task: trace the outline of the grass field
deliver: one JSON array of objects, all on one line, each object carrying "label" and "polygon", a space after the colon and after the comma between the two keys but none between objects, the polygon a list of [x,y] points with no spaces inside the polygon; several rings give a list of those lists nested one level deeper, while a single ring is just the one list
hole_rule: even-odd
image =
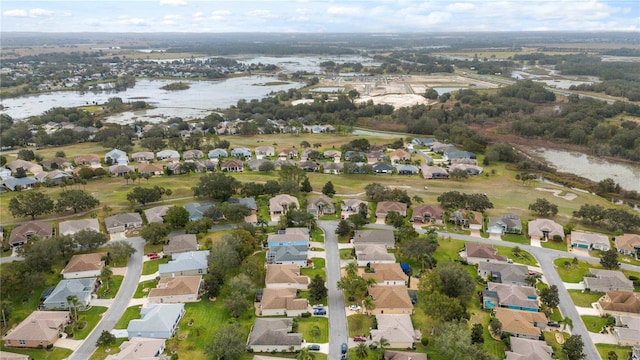
[{"label": "grass field", "polygon": [[546,242],[541,242],[541,246],[544,248],[555,249],[553,250],[563,251],[567,252],[567,245],[565,241],[560,242],[552,241],[544,241]]},{"label": "grass field", "polygon": [[124,278],[123,276],[115,275],[110,277],[108,289],[106,282],[99,288],[98,293],[98,298],[107,299],[115,298],[118,291]]},{"label": "grass field", "polygon": [[97,324],[101,318],[102,314],[107,311],[107,308],[105,307],[92,306],[88,311],[78,311],[78,319],[77,323],[86,322],[86,326],[80,330],[75,330],[74,333],[73,339],[77,340],[81,339],[85,339]]},{"label": "grass field", "polygon": [[[555,358],[563,360],[567,360],[567,355],[562,350],[562,345],[557,342],[555,336],[556,332],[548,331],[544,331],[543,333],[545,341],[548,345],[552,347]],[[564,338],[567,339],[570,335],[567,333],[563,333]]]},{"label": "grass field", "polygon": [[117,338],[115,344],[108,347],[98,347],[89,359],[90,360],[104,360],[108,356],[119,352],[119,348],[121,344],[128,340],[127,338]]},{"label": "grass field", "polygon": [[46,350],[32,349],[21,349],[6,347],[5,346],[3,341],[0,345],[0,351],[5,351],[29,356],[29,359],[44,360],[62,360],[68,358],[72,354],[72,350],[62,348],[58,348],[54,347],[51,351]]},{"label": "grass field", "polygon": [[356,314],[347,317],[348,327],[349,333],[349,337],[358,336],[367,336],[369,333],[369,329],[374,327],[374,323],[375,319],[373,316],[369,316],[362,314]]},{"label": "grass field", "polygon": [[597,316],[590,316],[582,315],[581,318],[586,327],[589,332],[598,333],[608,324],[608,319],[603,317]]},{"label": "grass field", "polygon": [[164,264],[168,263],[170,259],[169,257],[159,259],[155,260],[145,261],[143,264],[142,275],[150,275],[155,273],[158,272],[159,266],[160,264]]},{"label": "grass field", "polygon": [[580,290],[568,290],[569,294],[571,297],[574,305],[581,307],[591,307],[591,304],[598,301],[604,294],[600,293],[590,293],[584,292],[584,293]]},{"label": "grass field", "polygon": [[[303,335],[303,339],[308,342],[317,343],[328,343],[329,341],[328,318],[322,317],[312,317],[308,318],[300,318],[298,321],[298,332]],[[316,325],[319,330],[318,336],[314,336],[313,330]]]},{"label": "grass field", "polygon": [[631,347],[625,347],[616,345],[606,344],[595,344],[596,347],[602,359],[607,359],[609,352],[614,351],[618,359],[628,359],[632,350]]},{"label": "grass field", "polygon": [[313,264],[313,268],[309,267],[303,268],[301,270],[301,274],[307,276],[311,279],[312,279],[316,276],[314,275],[320,275],[326,282],[325,263],[326,263],[325,259],[321,258],[312,258]]},{"label": "grass field", "polygon": [[131,306],[126,309],[123,315],[113,328],[118,329],[126,329],[130,320],[137,319],[141,318],[140,317],[140,306]]},{"label": "grass field", "polygon": [[579,260],[577,264],[573,264],[573,258],[559,258],[554,260],[554,263],[557,267],[557,271],[563,282],[574,283],[578,283],[583,280],[584,276],[588,273],[590,268],[603,268],[599,265],[589,263]]},{"label": "grass field", "polygon": [[530,243],[529,239],[524,235],[510,234],[504,234],[506,235],[502,235],[502,240],[521,244],[529,245]]},{"label": "grass field", "polygon": [[[158,283],[158,280],[153,279],[155,280],[150,280],[139,283],[135,292],[133,298],[142,298],[147,296],[148,294],[148,289],[151,289],[156,287]],[[147,289],[147,291],[144,290]]]}]

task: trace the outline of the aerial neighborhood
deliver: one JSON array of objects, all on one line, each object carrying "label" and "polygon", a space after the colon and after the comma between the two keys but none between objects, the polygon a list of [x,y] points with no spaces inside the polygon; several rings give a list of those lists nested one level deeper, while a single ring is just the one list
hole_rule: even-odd
[{"label": "aerial neighborhood", "polygon": [[[626,55],[628,50],[575,49],[569,40],[546,55],[544,46],[494,48],[492,41],[469,54],[464,38],[452,50],[435,57],[442,47],[395,47],[396,35],[368,40],[380,46],[360,48],[340,36],[334,41],[314,36],[294,49],[271,38],[269,51],[302,53],[319,45],[322,55],[246,59],[214,56],[233,52],[236,46],[250,51],[266,51],[259,35],[249,46],[240,40],[214,46],[205,41],[197,52],[162,46],[143,52],[131,49],[142,44],[92,49],[82,55],[69,45],[50,55],[21,56],[26,47],[11,47],[10,63],[0,69],[7,101],[31,94],[82,91],[87,100],[77,106],[54,107],[34,116],[10,116],[20,105],[4,101],[0,108],[0,359],[145,360],[157,359],[276,360],[286,358],[326,360],[529,359],[623,359],[640,360],[640,224],[638,178],[606,173],[593,178],[572,173],[543,156],[553,148],[575,162],[586,152],[608,161],[623,157],[631,168],[637,165],[640,109],[631,89],[620,93],[610,89],[631,80],[617,73],[638,70],[615,62],[613,75],[580,57]],[[231,83],[228,88],[248,86],[261,94],[238,99],[226,107],[209,104],[219,96],[199,87]],[[153,91],[168,99],[198,95],[207,98],[203,105],[164,106]],[[138,80],[149,96],[128,96]],[[618,76],[593,87],[593,74]],[[575,77],[555,81],[551,76],[569,72]],[[289,70],[308,63],[318,71]],[[171,115],[177,109],[194,111],[184,117]],[[37,73],[41,77],[39,87],[27,83]],[[561,80],[580,83],[560,90]],[[344,54],[336,50],[347,43],[354,47]],[[575,75],[565,64],[576,64]]]}]

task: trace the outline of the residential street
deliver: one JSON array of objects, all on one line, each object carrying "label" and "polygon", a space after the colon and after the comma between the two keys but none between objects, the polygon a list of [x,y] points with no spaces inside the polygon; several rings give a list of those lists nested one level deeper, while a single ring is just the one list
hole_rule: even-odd
[{"label": "residential street", "polygon": [[333,360],[337,360],[341,358],[341,352],[340,348],[341,344],[348,342],[348,336],[345,305],[343,294],[337,287],[337,283],[341,277],[340,268],[340,259],[337,238],[335,232],[338,222],[336,221],[318,221],[319,227],[323,229],[325,236],[326,267],[328,294],[329,320],[329,348],[328,359]]},{"label": "residential street", "polygon": [[113,329],[115,325],[122,316],[138,285],[142,270],[142,260],[145,240],[140,237],[135,237],[125,240],[131,243],[136,250],[136,253],[130,257],[127,266],[127,271],[123,281],[114,301],[101,320],[90,334],[80,346],[68,359],[71,360],[84,360],[89,359],[91,355],[96,349],[96,343],[103,330],[109,331]]}]

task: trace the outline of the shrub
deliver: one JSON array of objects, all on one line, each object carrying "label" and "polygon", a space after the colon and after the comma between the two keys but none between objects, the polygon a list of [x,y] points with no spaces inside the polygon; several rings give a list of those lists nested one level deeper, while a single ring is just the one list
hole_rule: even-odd
[{"label": "shrub", "polygon": [[311,317],[311,313],[309,312],[305,312],[301,314],[302,319],[303,318],[307,318]]},{"label": "shrub", "polygon": [[425,337],[422,337],[421,340],[421,344],[426,347],[429,343],[429,339]]}]

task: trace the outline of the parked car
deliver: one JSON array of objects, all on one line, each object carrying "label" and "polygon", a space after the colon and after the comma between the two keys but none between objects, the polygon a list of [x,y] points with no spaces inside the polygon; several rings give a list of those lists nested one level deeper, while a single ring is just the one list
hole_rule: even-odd
[{"label": "parked car", "polygon": [[354,336],[354,339],[352,339],[356,342],[366,342],[367,340],[367,338],[363,336]]},{"label": "parked car", "polygon": [[548,322],[547,325],[550,327],[554,327],[559,328],[560,326],[561,325],[557,322],[553,321],[552,322]]},{"label": "parked car", "polygon": [[315,304],[314,306],[313,304],[313,309],[319,309],[324,308],[324,305],[322,304]]},{"label": "parked car", "polygon": [[319,351],[320,349],[320,345],[316,344],[310,344],[309,346],[308,344],[308,349],[312,351]]},{"label": "parked car", "polygon": [[313,315],[317,315],[315,316],[322,315],[326,315],[327,313],[326,309],[322,308],[314,310]]},{"label": "parked car", "polygon": [[161,258],[161,256],[159,254],[155,253],[151,252],[153,253],[148,253],[147,255],[150,260],[156,260]]},{"label": "parked car", "polygon": [[358,311],[362,308],[360,306],[356,305],[349,305],[348,309],[354,311]]}]

